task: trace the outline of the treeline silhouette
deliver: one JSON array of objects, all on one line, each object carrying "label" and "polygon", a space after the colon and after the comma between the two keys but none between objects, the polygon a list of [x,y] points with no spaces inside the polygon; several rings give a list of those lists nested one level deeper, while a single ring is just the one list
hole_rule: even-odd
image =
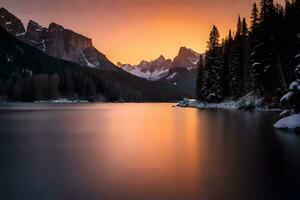
[{"label": "treeline silhouette", "polygon": [[209,39],[205,58],[201,58],[199,64],[199,69],[197,77],[197,96],[198,100],[210,102],[219,102],[228,99],[238,99],[246,95],[263,97],[264,101],[270,105],[278,104],[280,98],[288,89],[289,84],[296,78],[294,71],[296,66],[300,63],[298,54],[300,45],[300,0],[286,1],[286,5],[274,4],[273,0],[261,0],[259,7],[255,2],[253,5],[251,15],[251,21],[248,25],[245,18],[238,17],[237,27],[234,32],[230,30],[228,36],[220,42],[220,36],[217,27],[213,26]]}]

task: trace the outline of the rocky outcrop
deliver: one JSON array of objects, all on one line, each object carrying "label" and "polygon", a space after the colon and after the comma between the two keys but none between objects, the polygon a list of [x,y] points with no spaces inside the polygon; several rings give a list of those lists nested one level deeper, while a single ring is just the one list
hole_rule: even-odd
[{"label": "rocky outcrop", "polygon": [[189,49],[185,47],[181,47],[178,54],[174,59],[173,61],[173,65],[177,67],[187,68],[191,70],[192,69],[194,69],[198,67],[198,63],[200,56],[200,54],[196,52],[191,49]]},{"label": "rocky outcrop", "polygon": [[26,35],[25,42],[34,46],[46,52],[46,45],[44,33],[46,31],[44,27],[41,26],[37,23],[31,20],[30,20],[27,26],[27,30]]},{"label": "rocky outcrop", "polygon": [[86,37],[71,30],[66,29],[62,26],[55,23],[51,23],[48,28],[44,27],[40,25],[36,22],[30,20],[27,26],[27,32],[25,29],[21,21],[15,16],[3,8],[0,8],[0,25],[10,33],[16,36],[23,41],[35,47],[56,58],[74,62],[84,66],[106,70],[119,70],[116,66],[107,59],[105,55],[98,51],[93,45],[91,39]]},{"label": "rocky outcrop", "polygon": [[11,34],[19,37],[25,35],[25,29],[21,21],[21,20],[16,17],[11,13],[4,8],[0,8],[0,26],[4,28],[6,30]]},{"label": "rocky outcrop", "polygon": [[101,53],[93,46],[91,39],[67,29],[62,26],[55,23],[51,23],[48,28],[43,27],[33,21],[29,21],[27,29],[27,38],[31,44],[44,51],[50,55],[57,58],[75,62],[81,65],[96,68],[107,70],[117,70],[117,68]]}]

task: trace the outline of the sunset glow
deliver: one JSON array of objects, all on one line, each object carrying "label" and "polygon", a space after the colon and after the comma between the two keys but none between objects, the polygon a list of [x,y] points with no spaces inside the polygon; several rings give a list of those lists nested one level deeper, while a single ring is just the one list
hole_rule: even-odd
[{"label": "sunset glow", "polygon": [[249,17],[251,7],[253,0],[166,0],[162,1],[154,0],[68,0],[64,1],[56,0],[51,1],[41,0],[37,1],[33,0],[12,0],[8,1],[0,0],[0,5],[5,7],[21,18],[26,23],[30,18],[45,26],[54,21],[68,28],[87,36],[93,39],[94,45],[110,59],[115,63],[119,62],[136,64],[143,60],[149,60],[157,58],[161,54],[168,58],[173,58],[177,54],[180,47],[185,46],[193,49],[199,52],[204,52],[209,32],[213,24],[216,24],[220,30],[222,36],[226,35],[230,28],[234,28],[238,14]]}]

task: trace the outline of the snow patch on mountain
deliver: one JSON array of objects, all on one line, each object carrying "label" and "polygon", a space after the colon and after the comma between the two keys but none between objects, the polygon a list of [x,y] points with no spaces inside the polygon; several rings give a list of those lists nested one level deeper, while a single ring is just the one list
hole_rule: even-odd
[{"label": "snow patch on mountain", "polygon": [[173,73],[166,78],[168,80],[170,80],[174,78],[178,73],[179,72],[175,72]]},{"label": "snow patch on mountain", "polygon": [[136,76],[142,78],[152,81],[156,81],[167,75],[168,71],[167,69],[158,69],[151,72],[148,70],[145,71],[143,68],[137,67],[138,66],[133,67],[129,65],[125,65],[121,68],[129,73]]},{"label": "snow patch on mountain", "polygon": [[16,34],[16,37],[18,37],[26,35],[26,32],[22,32],[24,33],[20,33]]},{"label": "snow patch on mountain", "polygon": [[88,60],[84,54],[82,50],[81,53],[81,54],[85,61],[87,66],[93,68],[97,68],[97,66],[96,66],[88,61]]}]

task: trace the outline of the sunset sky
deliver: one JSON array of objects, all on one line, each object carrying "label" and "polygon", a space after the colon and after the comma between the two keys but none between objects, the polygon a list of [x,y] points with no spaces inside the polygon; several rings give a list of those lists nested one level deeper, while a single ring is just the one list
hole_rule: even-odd
[{"label": "sunset sky", "polygon": [[[67,28],[92,38],[94,45],[110,59],[114,62],[137,64],[142,60],[149,60],[157,58],[161,54],[168,58],[173,58],[177,54],[180,47],[185,46],[193,49],[199,52],[204,52],[209,32],[213,24],[217,25],[223,37],[227,33],[228,29],[235,27],[236,21],[238,14],[249,17],[253,0],[50,0],[0,0],[0,7],[3,6],[21,18],[26,25],[29,19],[32,19],[47,27],[50,22],[55,22],[60,24]],[[285,0],[278,0],[279,3]]]}]

